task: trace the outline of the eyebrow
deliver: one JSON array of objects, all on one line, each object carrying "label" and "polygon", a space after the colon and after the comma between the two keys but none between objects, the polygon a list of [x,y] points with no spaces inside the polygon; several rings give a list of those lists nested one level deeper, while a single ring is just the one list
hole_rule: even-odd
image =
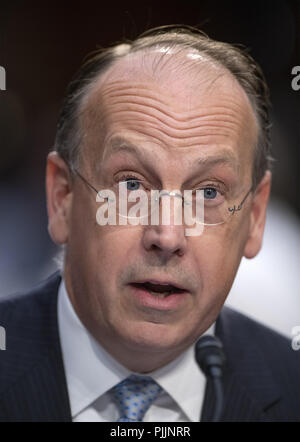
[{"label": "eyebrow", "polygon": [[104,155],[104,156],[106,160],[112,156],[120,152],[130,153],[131,154],[138,157],[145,157],[144,152],[145,154],[144,150],[142,150],[136,146],[136,145],[122,137],[113,137],[109,142],[105,148]]},{"label": "eyebrow", "polygon": [[[146,159],[147,155],[145,149],[141,149],[130,141],[122,137],[118,136],[111,139],[105,149],[104,155],[106,160],[110,157],[120,152],[123,152],[131,154],[139,159]],[[227,165],[235,171],[237,167],[237,159],[235,155],[229,151],[218,152],[218,155],[205,156],[196,158],[192,160],[192,163],[199,165],[204,168],[205,167],[212,167],[216,165],[222,164]]]},{"label": "eyebrow", "polygon": [[235,170],[237,166],[237,160],[235,155],[228,151],[225,151],[221,153],[218,153],[218,155],[202,157],[196,159],[196,163],[202,166],[202,167],[206,166],[210,166],[211,167],[215,165],[221,164],[225,164],[229,166],[233,169]]}]

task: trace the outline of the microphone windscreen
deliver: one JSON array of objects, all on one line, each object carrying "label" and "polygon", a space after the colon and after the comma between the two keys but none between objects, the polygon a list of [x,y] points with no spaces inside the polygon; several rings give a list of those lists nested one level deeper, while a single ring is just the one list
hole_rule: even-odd
[{"label": "microphone windscreen", "polygon": [[195,354],[196,360],[199,366],[206,376],[211,376],[211,367],[219,367],[221,370],[225,360],[225,356],[223,350],[223,346],[220,340],[214,336],[209,335],[205,336],[202,336],[197,342],[195,346]]}]

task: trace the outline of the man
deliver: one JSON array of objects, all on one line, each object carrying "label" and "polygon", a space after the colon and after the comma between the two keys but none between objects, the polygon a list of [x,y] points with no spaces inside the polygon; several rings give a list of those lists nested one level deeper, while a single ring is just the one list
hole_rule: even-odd
[{"label": "man", "polygon": [[[214,394],[194,360],[194,343],[205,333],[215,333],[223,343],[226,359],[223,382],[225,403],[221,421],[254,421],[299,420],[300,387],[297,378],[299,356],[284,338],[230,309],[221,309],[232,284],[242,257],[254,258],[261,248],[267,203],[271,185],[267,88],[260,70],[251,58],[232,46],[211,40],[194,30],[174,27],[151,31],[130,44],[117,45],[97,55],[85,64],[70,84],[60,117],[54,151],[49,154],[47,165],[47,193],[50,235],[55,243],[64,246],[64,263],[62,275],[55,275],[31,293],[2,302],[0,320],[7,333],[6,351],[1,353],[0,404],[0,420],[117,421],[184,421],[211,420],[214,406]],[[156,193],[159,209],[168,198],[174,211],[167,222],[163,222],[161,212],[156,219],[150,200]],[[191,206],[196,231],[187,228],[188,221],[175,222],[176,209]],[[139,190],[150,199],[134,212],[133,198]],[[191,200],[181,197],[184,190],[190,191]]]}]

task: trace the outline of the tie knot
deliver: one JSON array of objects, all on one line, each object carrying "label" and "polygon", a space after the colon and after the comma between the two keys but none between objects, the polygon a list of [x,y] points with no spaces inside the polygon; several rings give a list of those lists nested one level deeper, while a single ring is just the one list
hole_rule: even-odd
[{"label": "tie knot", "polygon": [[120,417],[119,422],[123,422],[127,421],[132,422],[142,421],[146,412],[162,390],[160,386],[149,376],[144,376],[132,375],[127,378],[115,386],[112,390],[113,397],[120,411]]}]

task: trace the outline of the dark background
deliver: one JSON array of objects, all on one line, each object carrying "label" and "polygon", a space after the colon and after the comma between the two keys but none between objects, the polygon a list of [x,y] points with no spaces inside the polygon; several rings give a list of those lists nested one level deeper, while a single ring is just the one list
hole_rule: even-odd
[{"label": "dark background", "polygon": [[7,78],[6,91],[0,91],[0,295],[31,286],[54,268],[53,257],[56,251],[48,236],[44,184],[45,161],[47,153],[53,145],[58,112],[66,85],[87,54],[100,46],[105,46],[125,38],[133,38],[148,28],[164,24],[181,23],[197,26],[213,38],[233,43],[240,43],[249,48],[250,53],[262,66],[271,90],[273,130],[272,128],[273,152],[276,159],[273,182],[273,198],[284,201],[289,209],[300,215],[299,181],[300,93],[291,89],[292,67],[300,64],[300,0],[222,1],[211,0],[135,1],[87,1],[74,3],[63,1],[1,1],[0,5],[0,65],[6,69]]}]

